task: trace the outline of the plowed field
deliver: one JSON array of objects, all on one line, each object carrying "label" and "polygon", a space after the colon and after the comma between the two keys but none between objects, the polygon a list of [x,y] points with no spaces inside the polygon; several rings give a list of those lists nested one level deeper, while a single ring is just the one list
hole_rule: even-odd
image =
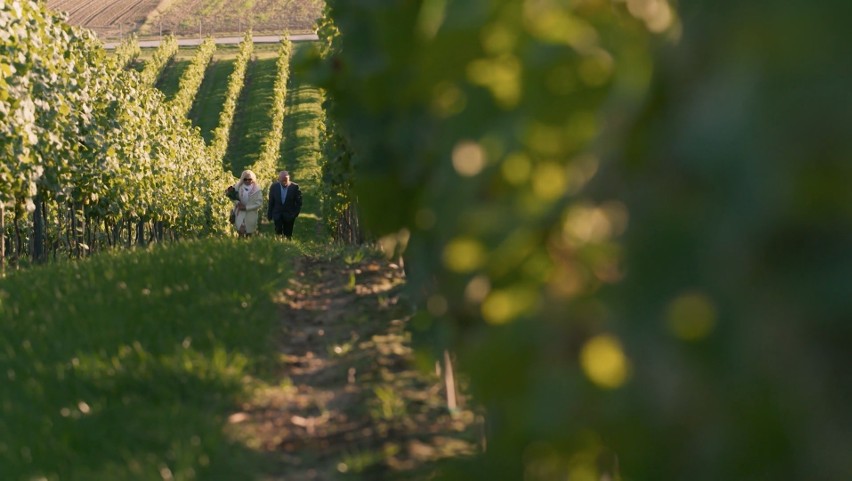
[{"label": "plowed field", "polygon": [[68,14],[68,22],[73,25],[77,25],[92,29],[100,35],[112,36],[134,30],[143,25],[148,18],[157,8],[162,0],[48,0],[47,4],[49,8]]},{"label": "plowed field", "polygon": [[113,38],[135,32],[141,36],[157,36],[170,33],[180,36],[212,35],[217,36],[238,34],[250,28],[256,33],[279,34],[286,30],[292,33],[305,33],[313,31],[316,20],[321,17],[325,0],[48,0],[48,6],[55,10],[68,13],[68,23],[92,29],[102,38]]},{"label": "plowed field", "polygon": [[324,6],[324,0],[172,0],[167,7],[160,9],[163,13],[149,22],[148,29],[167,29],[179,35],[196,35],[200,30],[205,34],[242,32],[251,27],[256,33],[270,33],[281,34],[285,29],[293,33],[303,33],[313,31],[316,20],[321,17]]}]

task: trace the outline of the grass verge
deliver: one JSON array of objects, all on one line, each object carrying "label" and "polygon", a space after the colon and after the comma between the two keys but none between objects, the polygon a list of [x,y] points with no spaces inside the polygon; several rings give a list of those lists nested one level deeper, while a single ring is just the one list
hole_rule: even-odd
[{"label": "grass verge", "polygon": [[193,241],[149,250],[104,254],[85,261],[29,269],[0,281],[0,373],[4,378],[4,393],[0,411],[0,479],[41,479],[54,480],[181,479],[242,480],[258,461],[256,454],[227,438],[222,429],[227,412],[245,395],[247,375],[260,376],[271,355],[270,334],[278,319],[272,296],[292,273],[293,258],[300,252],[296,244],[260,238],[245,243],[232,239]]}]

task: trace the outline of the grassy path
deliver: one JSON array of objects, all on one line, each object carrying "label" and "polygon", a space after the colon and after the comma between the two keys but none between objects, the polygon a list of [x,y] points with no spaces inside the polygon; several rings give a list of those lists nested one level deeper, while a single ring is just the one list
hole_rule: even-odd
[{"label": "grassy path", "polygon": [[[308,242],[327,243],[331,242],[330,235],[321,222],[321,200],[319,196],[319,190],[321,179],[321,161],[319,149],[319,135],[322,118],[322,97],[319,89],[290,74],[288,84],[281,150],[278,169],[290,171],[292,180],[300,185],[303,196],[303,208],[294,228],[294,238]],[[273,226],[264,220],[259,229],[262,234],[270,234],[273,230]],[[307,47],[303,44],[295,44],[291,60],[295,58],[298,49]],[[266,180],[262,179],[261,183],[266,191],[275,179]]]},{"label": "grassy path", "polygon": [[[273,88],[277,72],[276,63],[277,51],[262,50],[258,47],[254,58],[248,65],[246,76],[246,82],[238,103],[233,124],[231,130],[227,153],[225,157],[235,176],[255,162],[260,154],[261,145],[270,130],[273,93]],[[273,179],[258,179],[263,183],[267,184]]]},{"label": "grassy path", "polygon": [[[290,169],[301,179],[317,182],[321,173],[319,165],[320,129],[323,116],[322,105],[323,99],[320,89],[305,82],[303,78],[292,74],[289,78],[287,102],[287,110],[285,118],[281,152],[282,166]],[[295,44],[291,58],[298,58],[298,51],[309,47],[305,44]]]},{"label": "grassy path", "polygon": [[330,259],[304,258],[298,262],[296,272],[283,294],[281,322],[277,337],[281,361],[274,377],[229,419],[234,437],[264,455],[272,469],[262,478],[266,481],[351,480],[429,480],[444,459],[470,455],[478,450],[478,437],[474,412],[463,409],[451,414],[447,409],[441,380],[434,370],[417,370],[406,326],[411,319],[411,308],[404,302],[402,273],[399,267],[369,255],[336,256]]},{"label": "grassy path", "polygon": [[219,119],[227,90],[229,78],[234,69],[235,55],[233,51],[221,55],[218,51],[208,67],[192,108],[189,113],[189,117],[193,125],[199,127],[202,136],[207,144],[211,142],[214,129],[218,126]]},{"label": "grassy path", "polygon": [[[297,221],[293,234],[321,240],[325,234],[324,227],[320,222],[321,209],[319,191],[321,181],[320,130],[323,119],[322,103],[323,99],[319,89],[307,83],[297,75],[292,74],[293,68],[291,63],[291,74],[289,78],[286,103],[287,107],[284,119],[284,127],[279,165],[282,170],[290,170],[293,181],[299,183],[304,198],[303,213]],[[294,47],[291,59],[298,58],[298,51],[309,46],[303,43],[297,43]]]},{"label": "grassy path", "polygon": [[180,48],[175,56],[165,68],[156,84],[156,88],[163,92],[168,100],[172,100],[179,90],[179,85],[180,79],[184,72],[189,66],[197,51],[197,48]]}]

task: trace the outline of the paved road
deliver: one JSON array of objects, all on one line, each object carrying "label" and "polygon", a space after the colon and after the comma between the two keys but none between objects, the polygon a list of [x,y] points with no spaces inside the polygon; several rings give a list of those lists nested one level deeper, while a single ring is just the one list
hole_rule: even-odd
[{"label": "paved road", "polygon": [[[276,43],[281,40],[281,36],[253,36],[254,43]],[[222,37],[216,39],[216,44],[229,45],[239,44],[244,37]],[[317,34],[302,34],[300,35],[291,35],[290,38],[292,42],[318,40]],[[204,39],[194,38],[177,39],[179,46],[196,46],[201,44]],[[139,42],[140,47],[145,48],[158,47],[161,40],[146,40]],[[106,49],[114,49],[118,44],[118,42],[110,42],[104,44]]]}]

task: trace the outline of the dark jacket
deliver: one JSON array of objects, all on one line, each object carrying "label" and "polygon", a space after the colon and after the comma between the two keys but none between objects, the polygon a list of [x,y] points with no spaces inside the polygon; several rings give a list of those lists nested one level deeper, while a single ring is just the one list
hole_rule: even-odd
[{"label": "dark jacket", "polygon": [[267,218],[270,220],[282,218],[289,220],[293,220],[299,215],[302,204],[302,195],[298,184],[291,182],[287,189],[287,195],[284,203],[281,202],[281,186],[279,182],[274,182],[269,188]]}]

